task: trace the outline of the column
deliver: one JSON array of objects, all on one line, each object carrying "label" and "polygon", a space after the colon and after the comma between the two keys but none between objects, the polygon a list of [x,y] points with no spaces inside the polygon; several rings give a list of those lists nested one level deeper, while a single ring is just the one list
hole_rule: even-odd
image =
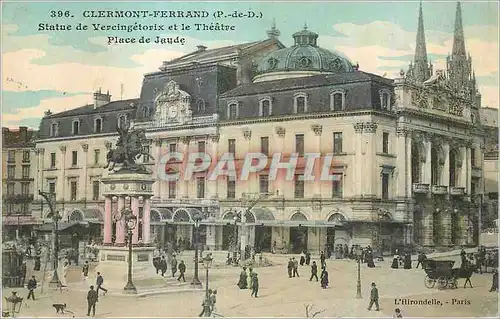
[{"label": "column", "polygon": [[434,239],[433,228],[434,230],[433,216],[434,210],[433,212],[434,207],[425,207],[423,211],[423,221],[422,240],[423,246],[433,246],[434,244]]},{"label": "column", "polygon": [[[412,189],[412,144],[413,142],[410,134],[407,134],[406,141],[406,172],[405,176],[406,184],[406,197],[411,198],[413,193]],[[420,161],[415,165],[421,165]]]},{"label": "column", "polygon": [[451,217],[452,211],[451,207],[450,209],[447,209],[441,213],[442,218],[441,222],[443,227],[441,228],[443,232],[442,236],[441,237],[441,243],[443,246],[447,246],[451,245],[451,235],[452,219]]},{"label": "column", "polygon": [[[283,155],[288,155],[296,150],[289,151],[291,150],[286,149],[285,139],[286,133],[286,129],[283,127],[276,127],[275,130],[277,137],[273,139],[273,147],[270,151],[271,154],[281,153],[282,155],[281,162],[283,162]],[[293,195],[289,193],[290,187],[288,187],[289,181],[286,181],[286,170],[280,168],[277,172],[275,181],[269,181],[274,186],[272,190],[275,192],[279,189],[279,195],[286,197],[288,196],[293,197]],[[269,158],[269,162],[270,164],[273,158]],[[247,185],[248,185],[249,181],[246,181]]]},{"label": "column", "polygon": [[363,125],[362,121],[354,124],[355,136],[355,150],[354,167],[355,171],[353,175],[354,178],[352,182],[354,194],[355,197],[361,197],[364,195],[364,191],[362,187],[362,180],[363,180],[362,176],[363,158],[362,137]]},{"label": "column", "polygon": [[144,197],[143,216],[142,220],[143,220],[143,233],[142,237],[144,245],[145,244],[150,244],[151,242],[151,222],[150,213],[151,207],[150,198],[148,197]]},{"label": "column", "polygon": [[[60,158],[60,163],[56,163],[56,167],[57,165],[60,169],[59,172],[59,177],[57,182],[56,191],[56,202],[58,199],[63,201],[63,205],[62,207],[64,211],[64,204],[66,200],[65,193],[65,186],[67,182],[65,179],[65,172],[66,166],[65,164],[66,146],[60,146],[61,155]],[[61,211],[60,213],[62,214],[65,212]]]},{"label": "column", "polygon": [[40,166],[40,158],[42,157],[40,153],[40,149],[35,149],[36,160],[35,163],[36,164],[31,167],[33,173],[29,172],[34,179],[33,186],[34,200],[38,200],[38,190],[39,190],[43,189],[39,186],[39,182],[43,184],[43,180],[40,178],[39,173],[41,169]]},{"label": "column", "polygon": [[[121,219],[116,222],[116,237],[115,244],[119,246],[123,246],[125,241],[125,222],[123,218],[119,218]],[[118,196],[118,202],[117,209],[120,214],[123,210],[125,206],[125,200],[123,196]]]},{"label": "column", "polygon": [[89,145],[87,143],[83,143],[82,145],[83,153],[83,164],[82,162],[83,168],[83,174],[84,178],[82,183],[81,179],[79,182],[84,185],[78,185],[80,186],[80,190],[83,189],[83,196],[78,197],[80,198],[84,198],[85,199],[84,203],[86,203],[87,195],[88,195],[87,191],[89,182],[87,178],[87,169],[88,153],[88,149]]},{"label": "column", "polygon": [[432,144],[431,140],[428,138],[424,140],[424,146],[426,155],[425,158],[425,162],[423,166],[423,172],[422,177],[423,183],[431,185],[432,183],[431,179],[432,175],[431,176],[432,168],[431,162],[432,162],[431,154]]},{"label": "column", "polygon": [[[314,181],[305,182],[312,186],[313,192],[314,197],[322,198],[322,187],[321,174],[323,163],[320,156],[320,158],[316,159],[315,160],[312,173],[314,177]],[[312,153],[317,153],[322,154],[322,147],[321,143],[322,139],[322,125],[312,124],[311,129],[314,134],[314,145],[316,145],[316,150]],[[333,142],[332,145],[333,148]]]},{"label": "column", "polygon": [[465,147],[461,147],[460,150],[460,155],[461,159],[460,164],[461,162],[459,184],[456,186],[464,187],[467,194],[467,167],[467,148]]},{"label": "column", "polygon": [[162,190],[162,185],[161,185],[164,181],[159,177],[158,172],[157,174],[159,168],[158,167],[162,154],[162,139],[159,138],[154,140],[155,147],[156,149],[155,156],[155,160],[156,164],[154,169],[153,176],[155,177],[156,181],[153,186],[153,191],[154,197],[159,198],[161,198]]},{"label": "column", "polygon": [[[218,161],[218,154],[219,136],[217,133],[216,135],[212,135],[209,140],[211,141],[210,156],[211,160],[209,173],[211,174],[216,166]],[[219,188],[218,190],[218,185],[219,181],[217,180],[207,180],[207,186],[208,190],[207,197],[212,198],[218,198]]]},{"label": "column", "polygon": [[243,210],[241,213],[241,225],[240,230],[241,228],[240,235],[240,250],[243,255],[243,253],[245,248],[248,242],[247,237],[248,231],[248,227],[246,224],[246,218],[245,213]]},{"label": "column", "polygon": [[471,173],[472,169],[471,162],[471,149],[469,144],[466,149],[466,186],[465,184],[466,190],[466,195],[467,193],[470,197],[471,191]]},{"label": "column", "polygon": [[[181,170],[181,175],[179,180],[181,193],[181,198],[189,198],[190,193],[189,188],[190,184],[190,180],[186,180],[183,175],[182,173],[185,172],[185,165],[182,171]],[[181,140],[184,146],[183,152],[184,162],[186,163],[188,162],[189,154],[189,145],[191,138],[190,136],[184,136]],[[191,177],[191,181],[194,181],[194,185],[196,185],[196,179]],[[197,197],[195,193],[193,197]]]},{"label": "column", "polygon": [[108,245],[112,243],[112,200],[110,196],[105,196],[105,202],[104,223],[104,238],[103,243],[104,245]]},{"label": "column", "polygon": [[[135,229],[134,227],[132,238],[132,243],[137,245],[138,241],[139,229],[139,224],[141,220],[139,217],[139,199],[137,196],[133,195],[131,197],[131,209],[134,215],[137,219],[137,223]],[[144,223],[143,221],[143,225],[144,227]]]},{"label": "column", "polygon": [[450,169],[450,165],[449,156],[450,148],[449,143],[443,143],[442,148],[443,148],[444,156],[444,160],[445,158],[444,164],[442,168],[443,170],[441,176],[441,180],[440,185],[449,186]]},{"label": "column", "polygon": [[210,251],[216,250],[216,226],[214,225],[207,225],[206,227],[207,231],[206,236],[206,246]]},{"label": "column", "polygon": [[[406,137],[407,131],[405,128],[397,126],[396,131],[396,156],[397,154],[396,163],[396,170],[397,174],[396,185],[396,197],[401,198],[408,196],[407,191],[406,176],[407,178],[407,162],[408,158],[406,152],[407,154],[406,143]],[[411,164],[411,156],[410,158],[410,166]]]},{"label": "column", "polygon": [[379,178],[380,168],[374,165],[375,160],[376,156],[376,148],[377,144],[376,137],[376,130],[379,124],[372,122],[365,122],[363,125],[363,130],[365,134],[365,149],[366,147],[364,158],[363,156],[364,164],[362,166],[365,170],[363,177],[365,177],[366,183],[362,183],[367,187],[366,191],[365,196],[372,197],[377,197],[379,187],[378,186],[380,182]]}]

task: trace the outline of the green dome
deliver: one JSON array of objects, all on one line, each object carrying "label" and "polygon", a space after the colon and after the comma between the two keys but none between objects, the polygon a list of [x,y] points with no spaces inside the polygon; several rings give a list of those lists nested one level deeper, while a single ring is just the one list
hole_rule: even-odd
[{"label": "green dome", "polygon": [[352,64],[348,59],[337,53],[318,47],[317,42],[318,34],[305,29],[292,35],[295,42],[294,46],[275,51],[267,55],[258,63],[256,71],[258,75],[271,72],[280,71],[312,71],[319,72],[340,73],[351,72],[355,69]]}]

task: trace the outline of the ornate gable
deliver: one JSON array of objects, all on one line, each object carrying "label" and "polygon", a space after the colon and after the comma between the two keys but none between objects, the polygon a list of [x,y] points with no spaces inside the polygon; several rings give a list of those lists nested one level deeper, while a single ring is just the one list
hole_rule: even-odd
[{"label": "ornate gable", "polygon": [[165,85],[164,89],[157,94],[155,100],[155,107],[156,111],[154,117],[154,119],[157,125],[167,125],[170,123],[177,123],[184,124],[192,119],[192,112],[190,108],[191,98],[190,94],[180,89],[179,84],[172,80]]}]

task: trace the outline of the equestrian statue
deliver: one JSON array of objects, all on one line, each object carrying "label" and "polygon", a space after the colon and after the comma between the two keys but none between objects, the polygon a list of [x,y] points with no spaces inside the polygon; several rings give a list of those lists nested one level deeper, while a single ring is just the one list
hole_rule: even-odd
[{"label": "equestrian statue", "polygon": [[137,164],[136,160],[143,156],[147,156],[153,159],[151,155],[143,151],[143,146],[147,141],[145,133],[145,130],[132,128],[129,122],[116,127],[119,137],[115,148],[109,150],[106,157],[107,163],[104,168],[108,168],[109,171],[113,171],[116,164],[121,164],[121,167],[117,171],[149,172],[143,164]]}]

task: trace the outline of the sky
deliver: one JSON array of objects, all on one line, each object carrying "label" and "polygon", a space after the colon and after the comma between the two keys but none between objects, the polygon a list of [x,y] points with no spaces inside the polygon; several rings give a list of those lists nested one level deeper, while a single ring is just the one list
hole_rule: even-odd
[{"label": "sky", "polygon": [[[135,98],[139,95],[144,74],[157,71],[161,63],[196,50],[196,45],[206,45],[207,49],[265,39],[273,20],[281,33],[280,41],[287,46],[293,45],[292,34],[307,25],[308,29],[319,34],[318,46],[342,53],[363,71],[395,78],[402,69],[406,71],[414,53],[419,5],[419,1],[399,2],[343,2],[339,1],[321,2],[250,2],[240,1],[218,2],[56,2],[27,2],[13,1],[2,4],[2,126],[10,127],[26,126],[37,129],[45,111],[49,109],[54,113],[92,103],[92,93],[99,88],[110,92],[113,100]],[[499,108],[499,57],[498,2],[461,1],[466,48],[471,55],[483,106]],[[445,68],[446,56],[451,52],[456,6],[456,1],[424,1],[422,5],[428,56],[437,70]],[[205,10],[211,15],[207,18],[85,18],[82,13],[94,10],[159,10]],[[235,26],[235,31],[198,31],[194,30],[136,31],[95,31],[92,27],[93,22],[103,25],[127,24],[172,25],[203,23],[209,24],[216,22]],[[130,37],[185,37],[185,44],[107,44],[107,36]],[[246,13],[250,10],[260,15],[256,18],[213,17],[213,13],[219,11],[226,15],[236,12]],[[72,25],[73,30],[63,31],[39,30],[39,24]],[[90,28],[85,31],[74,30],[79,23]]]}]

